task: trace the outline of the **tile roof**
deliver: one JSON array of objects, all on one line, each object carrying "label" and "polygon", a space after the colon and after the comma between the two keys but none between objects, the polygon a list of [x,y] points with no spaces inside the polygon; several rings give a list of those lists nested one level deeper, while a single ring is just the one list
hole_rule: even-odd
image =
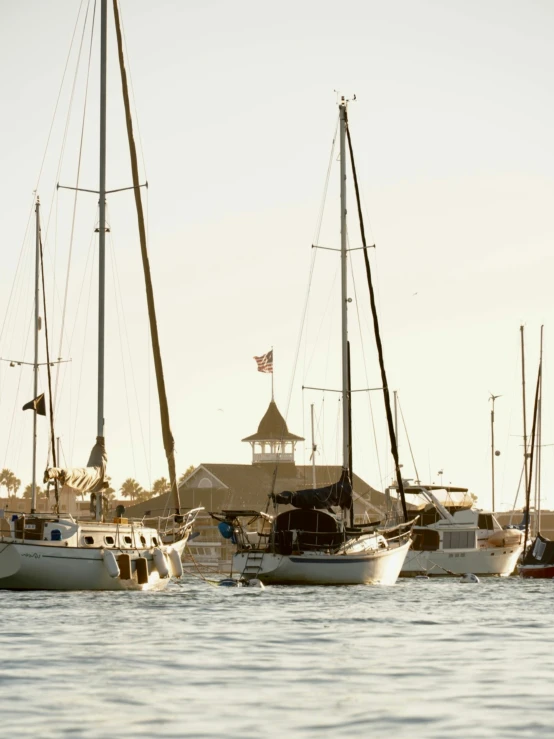
[{"label": "tile roof", "polygon": [[254,434],[243,439],[242,442],[261,441],[303,441],[304,439],[289,432],[286,422],[277,407],[276,403],[272,400],[258,427],[258,431]]}]

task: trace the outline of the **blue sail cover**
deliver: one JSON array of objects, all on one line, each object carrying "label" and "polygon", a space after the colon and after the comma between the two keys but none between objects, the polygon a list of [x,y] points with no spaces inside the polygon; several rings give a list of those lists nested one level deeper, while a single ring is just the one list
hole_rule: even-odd
[{"label": "blue sail cover", "polygon": [[348,509],[352,506],[352,487],[347,471],[344,470],[339,481],[324,487],[299,490],[295,492],[285,491],[275,494],[274,498],[276,503],[291,505],[297,508],[308,510],[309,509],[326,509],[335,506]]}]

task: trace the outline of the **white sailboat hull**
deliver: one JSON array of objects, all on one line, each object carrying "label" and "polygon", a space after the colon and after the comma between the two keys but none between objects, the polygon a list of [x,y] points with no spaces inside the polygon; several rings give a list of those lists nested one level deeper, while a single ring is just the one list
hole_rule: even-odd
[{"label": "white sailboat hull", "polygon": [[[116,559],[121,554],[129,554],[132,562],[140,557],[147,559],[148,583],[139,584],[135,571],[132,578],[127,580],[110,576],[101,548],[85,548],[53,545],[49,542],[36,543],[4,540],[0,544],[0,589],[27,590],[52,590],[65,591],[88,590],[141,590],[162,589],[170,582],[170,577],[161,577],[154,561],[153,550],[135,550],[109,549]],[[170,574],[174,574],[169,553],[172,548],[181,554],[186,544],[186,538],[167,547],[162,547]]]},{"label": "white sailboat hull", "polygon": [[246,579],[257,578],[267,584],[341,585],[368,584],[394,585],[399,575],[410,545],[410,541],[400,546],[361,553],[331,554],[320,552],[285,555],[261,552],[256,569],[252,567],[252,552],[237,552],[233,558],[233,569]]},{"label": "white sailboat hull", "polygon": [[480,576],[496,576],[507,577],[514,571],[518,559],[522,551],[521,545],[507,548],[486,548],[467,550],[446,550],[422,551],[411,550],[408,554],[399,576],[406,577],[421,575],[426,575],[434,577],[455,576],[471,573]]}]

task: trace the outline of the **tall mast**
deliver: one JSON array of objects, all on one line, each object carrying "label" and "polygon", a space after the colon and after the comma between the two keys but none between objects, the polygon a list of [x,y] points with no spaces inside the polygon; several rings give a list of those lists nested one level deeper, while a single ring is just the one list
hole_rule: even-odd
[{"label": "tall mast", "polygon": [[106,182],[106,102],[107,50],[107,0],[101,0],[100,52],[100,139],[99,154],[100,158],[99,183],[99,302],[98,325],[98,398],[97,421],[97,436],[104,437],[104,351],[105,329],[105,244],[106,222],[105,216]]},{"label": "tall mast", "polygon": [[394,394],[394,431],[396,438],[397,449],[399,453],[398,430],[398,419],[397,415],[398,405],[397,391],[395,389]]},{"label": "tall mast", "polygon": [[315,441],[314,420],[314,404],[311,404],[310,408],[311,412],[311,426],[312,448],[312,486],[315,490],[316,486],[316,465],[315,456],[317,448]]},{"label": "tall mast", "polygon": [[[37,195],[35,214],[36,212],[36,223],[35,272],[35,312],[34,335],[34,391],[33,396],[36,400],[38,393],[38,371],[39,333],[40,326],[39,305],[39,276],[40,254],[40,202]],[[31,513],[36,513],[36,508],[37,495],[36,486],[36,469],[37,447],[37,410],[35,409],[33,413],[33,442],[32,465],[32,483],[31,506]]]},{"label": "tall mast", "polygon": [[536,527],[536,534],[540,534],[541,520],[541,503],[540,499],[541,485],[541,472],[542,450],[542,379],[543,375],[542,371],[543,357],[543,333],[544,327],[541,325],[540,336],[540,361],[541,371],[539,387],[538,417],[537,420],[537,441],[536,452],[537,456],[536,475],[536,488],[535,505]]},{"label": "tall mast", "polygon": [[341,329],[342,355],[342,408],[343,430],[343,469],[349,471],[350,455],[350,434],[349,401],[348,346],[347,305],[348,298],[347,289],[347,247],[346,196],[346,102],[343,96],[339,105],[340,117],[340,207],[341,239]]},{"label": "tall mast", "polygon": [[495,416],[494,415],[494,410],[495,400],[502,396],[490,394],[490,400],[492,401],[491,416],[491,472],[492,494],[492,511],[494,514],[495,506],[495,460],[494,427]]},{"label": "tall mast", "polygon": [[525,372],[525,359],[524,336],[524,326],[520,325],[521,343],[521,355],[522,377],[522,393],[523,415],[523,432],[524,464],[525,486],[525,490],[527,490],[528,480],[528,463],[527,440],[526,408]]},{"label": "tall mast", "polygon": [[532,429],[531,433],[530,446],[529,483],[526,492],[525,515],[525,532],[523,554],[524,558],[527,550],[527,546],[530,529],[530,497],[534,458],[535,438],[539,396],[542,374],[542,365],[540,362],[536,388],[534,405]]}]

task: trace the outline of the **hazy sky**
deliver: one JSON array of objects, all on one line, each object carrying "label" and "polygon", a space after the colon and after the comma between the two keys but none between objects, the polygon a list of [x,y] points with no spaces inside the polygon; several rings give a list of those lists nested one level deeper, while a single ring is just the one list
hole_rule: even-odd
[{"label": "hazy sky", "polygon": [[[314,237],[337,113],[335,90],[358,97],[349,112],[370,240],[377,244],[373,259],[389,384],[398,389],[420,478],[465,485],[490,505],[490,391],[503,396],[496,402],[497,509],[512,506],[523,458],[518,326],[526,324],[529,428],[541,322],[545,324],[543,442],[552,445],[552,312],[554,166],[552,89],[554,8],[551,2],[498,0],[292,2],[124,0],[122,10],[145,165],[149,242],[179,470],[201,462],[250,462],[250,447],[239,440],[255,431],[270,398],[270,376],[258,374],[252,357],[274,346],[276,400],[284,414],[290,401],[289,430],[309,437],[309,403],[316,404],[322,462],[338,463],[337,395],[301,393],[301,384],[338,383],[336,255],[318,253],[307,329],[292,381]],[[38,177],[79,7],[75,0],[0,2],[1,177],[2,265],[0,272],[0,318],[9,311],[0,343],[1,357],[32,359],[32,225],[25,236]],[[144,485],[166,473],[149,352],[144,293],[132,197],[128,193],[110,196],[106,432],[113,483],[133,475]],[[96,358],[95,195],[78,197],[63,355],[72,359],[60,375],[58,428],[67,462],[84,465],[96,434]],[[54,184],[75,185],[90,37],[86,31],[63,159],[59,160],[86,6],[84,2],[38,190],[42,203],[56,356],[74,197]],[[31,370],[1,365],[0,370],[0,466],[12,467],[25,484],[30,478],[31,415],[18,410],[33,392]],[[373,393],[379,466],[370,427],[367,397],[359,393],[354,418],[356,471],[378,488],[390,480],[382,398]],[[131,185],[110,5],[108,188]],[[97,188],[98,42],[93,41],[80,185]],[[361,387],[380,385],[359,254],[353,258],[366,362],[354,351],[354,385]],[[320,240],[326,245],[339,246],[336,160]],[[554,507],[554,445],[543,448],[543,507]],[[400,437],[405,475],[414,476],[404,434]],[[350,240],[358,245],[353,195],[350,191]],[[351,305],[352,334],[358,336],[356,309]],[[310,453],[299,447],[296,461],[307,462]]]}]

